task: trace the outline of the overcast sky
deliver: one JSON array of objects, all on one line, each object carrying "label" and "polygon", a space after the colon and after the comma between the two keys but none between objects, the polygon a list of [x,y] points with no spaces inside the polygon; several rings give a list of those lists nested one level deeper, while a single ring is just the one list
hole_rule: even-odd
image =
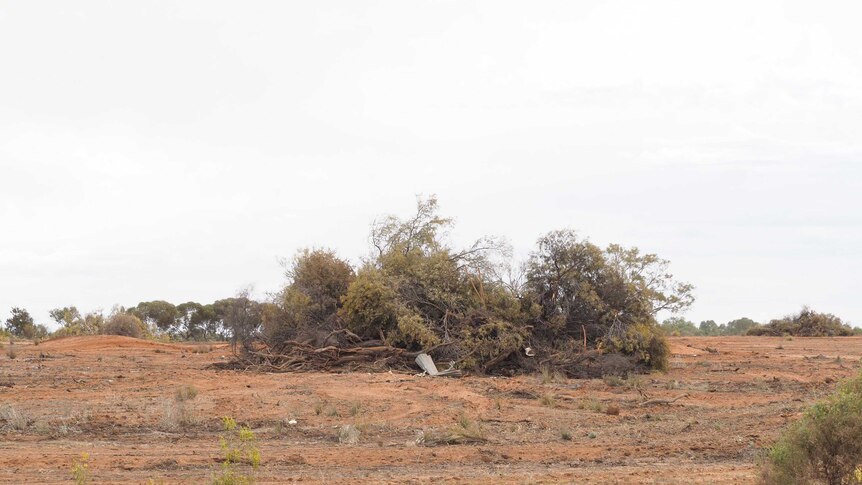
[{"label": "overcast sky", "polygon": [[330,246],[355,262],[368,252],[368,224],[383,213],[409,214],[419,193],[438,195],[443,213],[457,218],[453,238],[458,245],[487,233],[507,237],[519,258],[527,255],[540,233],[571,227],[596,243],[633,245],[671,260],[675,275],[696,285],[697,300],[687,318],[722,322],[745,315],[763,321],[797,311],[804,303],[862,325],[862,28],[862,2],[610,2],[398,1],[288,2],[0,2],[0,319],[5,320],[12,305],[29,308],[38,322],[48,323],[48,309],[73,304],[83,311],[153,300],[212,302],[251,284],[261,296],[284,282],[278,260],[305,246]]}]

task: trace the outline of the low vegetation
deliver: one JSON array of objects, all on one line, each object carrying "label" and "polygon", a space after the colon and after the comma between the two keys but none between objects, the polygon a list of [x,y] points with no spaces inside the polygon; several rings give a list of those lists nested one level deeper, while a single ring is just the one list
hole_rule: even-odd
[{"label": "low vegetation", "polygon": [[255,474],[261,464],[261,456],[254,433],[248,426],[240,425],[231,417],[223,417],[222,422],[223,430],[219,439],[222,458],[219,470],[214,473],[211,481],[212,485],[247,485],[255,482]]},{"label": "low vegetation", "polygon": [[794,336],[811,337],[834,336],[849,336],[854,335],[854,330],[834,315],[825,313],[819,313],[807,307],[803,307],[801,311],[795,314],[786,316],[784,318],[772,320],[767,324],[750,330],[747,335],[770,336]]},{"label": "low vegetation", "polygon": [[839,485],[862,483],[862,372],[859,375],[841,384],[833,395],[812,407],[804,414],[803,418],[786,429],[779,439],[767,452],[762,460],[762,482],[767,485],[811,485],[818,484]]}]

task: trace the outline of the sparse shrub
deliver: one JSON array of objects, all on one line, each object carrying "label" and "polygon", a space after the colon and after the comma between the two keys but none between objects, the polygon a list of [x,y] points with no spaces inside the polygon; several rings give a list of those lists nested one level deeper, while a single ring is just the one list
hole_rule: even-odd
[{"label": "sparse shrub", "polygon": [[361,435],[360,431],[355,425],[349,424],[340,426],[338,432],[338,442],[342,444],[354,444],[358,443]]},{"label": "sparse shrub", "polygon": [[595,398],[588,398],[580,400],[576,406],[579,409],[587,410],[598,413],[605,413],[608,408],[597,399]]},{"label": "sparse shrub", "polygon": [[561,439],[565,441],[570,441],[574,438],[570,430],[564,429],[565,430],[561,430]]},{"label": "sparse shrub", "polygon": [[762,483],[769,485],[804,485],[822,483],[830,485],[841,485],[862,482],[862,373],[854,378],[842,383],[835,394],[808,409],[802,419],[788,427],[761,460]]},{"label": "sparse shrub", "polygon": [[171,430],[184,429],[197,423],[198,419],[190,407],[190,402],[196,398],[198,391],[194,386],[187,385],[176,389],[173,399],[165,403],[162,423],[165,429]]},{"label": "sparse shrub", "polygon": [[77,485],[86,485],[90,481],[89,462],[90,456],[87,452],[82,452],[79,457],[74,459],[71,471],[72,474],[72,478]]},{"label": "sparse shrub", "polygon": [[[239,426],[232,417],[222,417],[223,430],[220,436],[220,447],[223,458],[219,472],[214,474],[211,483],[215,485],[247,485],[255,482],[255,473],[261,463],[261,455],[253,432],[246,426]],[[240,467],[250,468],[250,474],[242,473]]]},{"label": "sparse shrub", "polygon": [[197,388],[191,385],[187,385],[181,387],[176,390],[175,395],[175,401],[182,402],[195,399],[198,393]]},{"label": "sparse shrub", "polygon": [[17,431],[24,431],[30,423],[29,417],[25,414],[18,410],[10,404],[4,404],[0,409],[0,420],[5,421],[8,426]]},{"label": "sparse shrub", "polygon": [[109,335],[116,335],[137,338],[144,338],[147,334],[147,326],[137,316],[126,313],[114,313],[107,321],[102,329],[102,333]]},{"label": "sparse shrub", "polygon": [[556,399],[554,395],[550,393],[546,393],[540,397],[540,402],[543,406],[550,407],[556,407]]},{"label": "sparse shrub", "polygon": [[349,409],[349,415],[353,417],[354,417],[361,413],[363,409],[362,403],[358,402],[352,402]]},{"label": "sparse shrub", "polygon": [[17,358],[17,352],[14,345],[10,343],[6,350],[6,353],[9,358],[13,360]]},{"label": "sparse shrub", "polygon": [[416,440],[417,444],[423,444],[427,446],[463,444],[478,443],[487,441],[486,434],[481,424],[462,414],[458,419],[456,425],[444,431],[425,430],[420,434]]}]

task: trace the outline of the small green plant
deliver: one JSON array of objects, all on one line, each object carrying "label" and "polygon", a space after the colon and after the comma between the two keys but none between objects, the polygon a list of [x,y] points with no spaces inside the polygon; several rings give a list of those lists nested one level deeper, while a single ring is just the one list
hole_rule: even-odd
[{"label": "small green plant", "polygon": [[820,483],[839,485],[862,483],[862,467],[859,460],[862,455],[862,373],[854,378],[841,384],[835,394],[809,408],[801,419],[785,430],[776,443],[764,453],[760,460],[762,482],[768,485],[777,484],[785,485]]},{"label": "small green plant", "polygon": [[90,456],[87,452],[82,452],[79,457],[74,459],[71,471],[72,475],[72,478],[77,485],[86,485],[89,481],[90,477],[89,468],[89,462]]},{"label": "small green plant", "polygon": [[[212,485],[246,485],[254,483],[255,479],[254,475],[261,463],[261,457],[254,434],[248,426],[239,426],[232,417],[222,417],[223,431],[220,437],[220,447],[223,458],[220,471],[213,475]],[[240,466],[251,469],[249,474],[241,473]]]},{"label": "small green plant", "polygon": [[572,432],[567,429],[563,429],[565,430],[561,430],[561,439],[565,441],[571,441],[573,438]]}]

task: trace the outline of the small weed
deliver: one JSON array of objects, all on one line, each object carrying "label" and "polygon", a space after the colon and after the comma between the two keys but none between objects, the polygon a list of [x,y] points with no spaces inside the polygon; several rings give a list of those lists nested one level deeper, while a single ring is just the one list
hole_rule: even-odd
[{"label": "small weed", "polygon": [[609,375],[603,376],[604,383],[610,387],[622,387],[627,390],[638,389],[642,387],[643,383],[641,376],[631,374],[624,377],[613,375]]},{"label": "small weed", "polygon": [[194,386],[190,385],[186,385],[181,387],[176,390],[175,395],[175,400],[179,402],[183,402],[195,399],[198,394],[198,390]]},{"label": "small weed", "polygon": [[544,406],[554,408],[552,407],[556,407],[556,399],[554,395],[550,393],[546,393],[540,397],[540,403]]},{"label": "small weed", "polygon": [[565,441],[570,441],[574,438],[570,430],[564,429],[565,430],[561,430],[561,439]]},{"label": "small weed", "polygon": [[[254,474],[260,465],[261,457],[254,434],[248,426],[239,426],[233,418],[229,417],[222,418],[223,431],[220,437],[220,445],[223,455],[220,472],[213,475],[211,484],[216,485],[245,485],[254,483],[255,479]],[[238,469],[241,464],[251,468],[251,474],[242,474]]]},{"label": "small weed", "polygon": [[607,407],[597,399],[593,398],[588,398],[580,401],[576,406],[578,409],[587,410],[598,413],[602,413],[606,412]]},{"label": "small weed", "polygon": [[349,413],[350,417],[354,417],[358,415],[363,411],[363,407],[361,403],[359,402],[354,402],[350,404]]},{"label": "small weed", "polygon": [[72,475],[72,478],[77,485],[84,485],[89,483],[90,474],[89,471],[89,454],[85,452],[82,452],[79,457],[74,459],[71,471]]},{"label": "small weed", "polygon": [[416,441],[417,444],[423,444],[427,446],[463,444],[478,443],[487,441],[486,433],[480,424],[462,414],[458,419],[456,425],[443,432],[430,430],[421,432]]}]

